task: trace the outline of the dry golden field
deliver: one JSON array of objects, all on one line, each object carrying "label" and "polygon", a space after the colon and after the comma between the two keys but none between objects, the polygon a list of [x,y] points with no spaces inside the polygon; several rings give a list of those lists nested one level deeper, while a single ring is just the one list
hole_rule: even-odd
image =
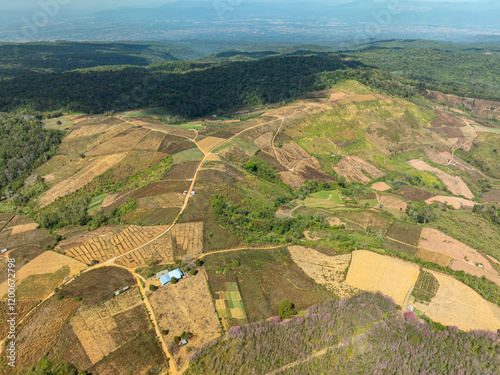
[{"label": "dry golden field", "polygon": [[435,196],[435,197],[427,199],[426,202],[428,204],[432,204],[435,202],[443,203],[449,205],[453,206],[456,209],[464,208],[467,209],[473,209],[475,205],[473,201],[466,199],[456,197],[440,196]]},{"label": "dry golden field", "polygon": [[380,197],[380,204],[385,208],[393,209],[398,211],[405,212],[407,208],[407,203],[400,199],[389,195],[385,195]]},{"label": "dry golden field", "polygon": [[377,191],[383,192],[391,189],[391,187],[385,183],[383,182],[378,182],[373,185],[372,184],[372,189],[376,190]]},{"label": "dry golden field", "polygon": [[[94,308],[84,306],[80,308],[70,322],[74,332],[78,338],[92,364],[98,363],[101,359],[117,349],[127,341],[133,338],[135,334],[148,328],[146,317],[145,308],[142,306],[141,295],[137,288],[133,288],[113,298]],[[135,316],[127,316],[127,312],[132,310],[137,306],[141,307],[142,319]],[[116,318],[123,318],[119,320]]]},{"label": "dry golden field", "polygon": [[387,256],[380,255],[369,251],[361,250],[352,252],[352,259],[345,283],[349,286],[363,290],[375,292],[379,291],[385,295],[392,297],[396,303],[402,306],[409,296],[416,281],[420,273],[420,269],[417,265]]},{"label": "dry golden field", "polygon": [[293,260],[303,271],[317,283],[322,285],[340,298],[344,298],[353,294],[357,290],[344,283],[346,277],[345,270],[349,267],[351,260],[351,254],[346,254],[335,256],[329,256],[321,253],[313,249],[300,246],[289,246],[288,249]]},{"label": "dry golden field", "polygon": [[188,277],[180,280],[175,285],[169,284],[161,287],[151,295],[150,300],[155,313],[156,318],[159,323],[160,329],[166,329],[168,333],[165,337],[166,342],[172,341],[175,336],[180,336],[184,331],[194,334],[187,346],[181,349],[175,357],[178,364],[181,364],[187,357],[187,348],[200,347],[213,339],[218,337],[221,328],[207,283],[207,278],[203,268],[197,275]]},{"label": "dry golden field", "polygon": [[197,142],[197,144],[201,151],[205,153],[206,154],[226,140],[227,139],[215,137],[207,137]]},{"label": "dry golden field", "polygon": [[63,250],[66,254],[87,264],[93,260],[101,262],[105,261],[128,252],[144,244],[153,239],[167,229],[169,226],[159,226],[143,227],[131,225],[119,234],[113,236],[105,235],[101,235],[88,239],[84,243],[74,247],[65,247]]},{"label": "dry golden field", "polygon": [[440,285],[436,295],[429,304],[415,303],[415,307],[419,310],[423,311],[428,317],[445,325],[456,326],[463,330],[472,330],[479,329],[497,331],[500,327],[500,307],[483,299],[482,297],[470,288],[450,276],[432,271],[427,271],[434,275],[438,281]]}]

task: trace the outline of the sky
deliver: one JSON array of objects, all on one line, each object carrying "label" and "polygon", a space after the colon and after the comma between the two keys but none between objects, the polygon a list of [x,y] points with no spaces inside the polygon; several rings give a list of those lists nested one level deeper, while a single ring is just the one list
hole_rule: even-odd
[{"label": "sky", "polygon": [[[79,8],[84,9],[95,10],[110,9],[127,6],[128,7],[142,7],[160,5],[171,1],[167,0],[163,1],[152,0],[148,1],[140,0],[18,0],[12,1],[0,0],[0,11],[11,10],[38,10],[44,4],[52,4],[56,2],[69,9]],[[203,1],[222,1],[229,4],[240,1],[249,2],[286,1],[284,0],[200,0]],[[499,0],[441,0],[445,2],[459,3],[464,2],[495,2]],[[330,4],[337,3],[342,3],[349,2],[349,0],[317,0],[317,2],[324,1]],[[408,4],[409,3],[420,1],[437,1],[435,0],[399,0]],[[390,0],[374,0],[382,3]],[[304,0],[291,0],[298,2],[308,2]]]}]

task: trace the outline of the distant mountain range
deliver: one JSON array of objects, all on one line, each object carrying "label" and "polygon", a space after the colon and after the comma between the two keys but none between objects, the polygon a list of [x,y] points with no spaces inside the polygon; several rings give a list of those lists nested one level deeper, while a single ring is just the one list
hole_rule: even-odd
[{"label": "distant mountain range", "polygon": [[[393,2],[370,0],[359,0],[342,4],[333,4],[325,1],[303,2],[231,2],[216,0],[212,1],[179,1],[155,7],[123,8],[76,15],[62,8],[61,13],[51,17],[47,25],[38,28],[28,41],[41,40],[164,40],[197,39],[219,39],[273,41],[287,41],[310,43],[368,38],[422,38],[455,41],[466,41],[479,35],[500,35],[500,2],[488,2],[453,3],[424,1],[411,2],[404,0]],[[30,29],[25,20],[31,21],[32,14],[20,12],[9,14],[4,13],[0,18],[0,41],[12,40],[12,33],[19,34]]]}]

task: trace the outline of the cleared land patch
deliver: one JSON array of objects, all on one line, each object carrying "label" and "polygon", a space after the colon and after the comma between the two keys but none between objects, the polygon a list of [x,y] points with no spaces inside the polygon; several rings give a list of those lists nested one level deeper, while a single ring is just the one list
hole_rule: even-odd
[{"label": "cleared land patch", "polygon": [[66,246],[62,249],[66,254],[88,265],[92,260],[96,260],[102,262],[123,254],[140,246],[153,239],[168,228],[164,226],[143,227],[131,225],[120,233],[114,236],[104,235],[100,235],[90,238],[82,243],[75,244],[76,246],[72,247]]},{"label": "cleared land patch", "polygon": [[473,209],[475,205],[473,201],[461,198],[456,197],[440,196],[435,196],[437,197],[430,198],[426,200],[426,204],[431,204],[435,202],[444,203],[448,205],[450,205],[456,209],[464,208],[467,209]]},{"label": "cleared land patch", "polygon": [[428,271],[438,280],[439,286],[436,294],[428,304],[414,303],[415,307],[419,310],[423,311],[429,318],[444,325],[456,326],[460,329],[465,330],[472,330],[479,329],[495,331],[500,328],[500,308],[492,303],[484,300],[480,295],[467,286],[450,276],[432,271]]},{"label": "cleared land patch", "polygon": [[346,272],[351,261],[351,254],[346,254],[335,256],[329,256],[312,249],[300,246],[290,246],[288,249],[293,260],[303,271],[317,283],[322,285],[340,298],[344,298],[353,294],[357,289],[350,287],[344,283],[346,276]]},{"label": "cleared land patch", "polygon": [[95,306],[111,298],[114,292],[120,290],[124,287],[128,286],[132,287],[136,285],[136,280],[130,272],[122,268],[110,266],[96,268],[84,273],[74,281],[62,287],[56,295],[73,299],[76,298],[83,300],[88,306]]},{"label": "cleared land patch", "polygon": [[335,171],[341,176],[345,177],[348,182],[360,182],[364,184],[369,183],[373,179],[377,179],[385,175],[385,172],[383,172],[371,164],[357,156],[344,156],[334,168]]},{"label": "cleared land patch", "polygon": [[485,270],[493,274],[498,275],[498,273],[484,256],[476,250],[453,238],[435,229],[426,227],[422,231],[419,243],[419,248],[452,257],[452,258],[465,261],[474,266],[481,265],[483,266]]},{"label": "cleared land patch", "polygon": [[74,175],[50,188],[50,189],[41,195],[38,200],[39,205],[43,207],[53,202],[58,198],[74,192],[87,184],[95,177],[102,174],[110,168],[119,163],[125,156],[125,154],[114,154],[97,158],[91,163]]},{"label": "cleared land patch", "polygon": [[380,204],[385,208],[396,210],[401,212],[405,212],[407,208],[407,203],[400,199],[389,195],[385,195],[380,197]]},{"label": "cleared land patch", "polygon": [[412,292],[412,296],[416,301],[421,303],[430,302],[436,295],[437,291],[439,287],[439,283],[435,276],[431,273],[423,270],[421,270],[415,285]]},{"label": "cleared land patch", "polygon": [[378,182],[373,185],[372,184],[372,189],[383,192],[391,189],[391,187],[385,183],[383,182]]},{"label": "cleared land patch", "polygon": [[[181,280],[174,285],[168,285],[161,287],[151,295],[150,300],[156,316],[160,329],[164,329],[169,332],[165,337],[166,342],[173,341],[174,336],[179,336],[185,331],[194,335],[189,341],[188,347],[195,348],[199,347],[219,336],[220,325],[211,297],[206,280],[206,275],[204,270],[200,270],[198,274]],[[179,363],[186,359],[188,352],[184,346],[176,355],[176,359]]]},{"label": "cleared land patch", "polygon": [[117,259],[117,263],[130,268],[134,268],[144,266],[150,258],[155,258],[164,263],[170,263],[175,259],[179,259],[183,257],[191,258],[196,258],[203,250],[203,230],[204,226],[203,222],[192,222],[188,223],[180,223],[175,225],[170,231],[149,244],[131,253]]},{"label": "cleared land patch", "polygon": [[[21,288],[24,280],[31,276],[47,274],[53,274],[65,267],[67,267],[67,272],[63,272],[62,277],[57,277],[54,281],[54,286],[50,289],[49,287],[48,291],[52,291],[53,288],[61,283],[66,276],[72,276],[78,273],[87,267],[83,263],[52,251],[46,251],[22,267],[16,274],[16,281]],[[5,282],[0,285],[0,296],[6,294],[8,287],[7,282]],[[36,287],[36,277],[29,285]],[[41,298],[42,296],[37,297]]]},{"label": "cleared land patch", "polygon": [[345,283],[350,286],[363,290],[376,292],[379,291],[388,296],[392,297],[397,304],[403,306],[405,301],[416,282],[420,272],[418,265],[363,250],[359,250],[352,253],[352,259]]},{"label": "cleared land patch", "polygon": [[437,168],[430,166],[422,160],[415,159],[408,161],[408,164],[419,171],[425,171],[430,172],[436,175],[445,185],[452,193],[456,195],[463,196],[469,199],[473,199],[474,197],[468,186],[464,182],[461,177],[456,176],[452,176],[445,172]]},{"label": "cleared land patch", "polygon": [[209,136],[197,142],[197,144],[200,150],[206,154],[226,140],[227,139],[223,138],[213,137]]},{"label": "cleared land patch", "polygon": [[72,319],[70,323],[74,332],[78,338],[93,365],[125,343],[133,338],[139,332],[146,330],[149,326],[144,307],[142,306],[141,295],[136,287],[100,305],[93,308],[85,306],[79,309]]}]

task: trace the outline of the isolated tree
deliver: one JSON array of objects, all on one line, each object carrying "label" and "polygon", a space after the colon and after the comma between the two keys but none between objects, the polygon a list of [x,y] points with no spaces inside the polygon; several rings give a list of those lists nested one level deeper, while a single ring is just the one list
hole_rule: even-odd
[{"label": "isolated tree", "polygon": [[279,308],[279,314],[278,314],[281,319],[286,319],[292,317],[292,316],[297,314],[297,312],[295,309],[294,304],[287,300],[284,300],[284,301],[280,303]]}]

